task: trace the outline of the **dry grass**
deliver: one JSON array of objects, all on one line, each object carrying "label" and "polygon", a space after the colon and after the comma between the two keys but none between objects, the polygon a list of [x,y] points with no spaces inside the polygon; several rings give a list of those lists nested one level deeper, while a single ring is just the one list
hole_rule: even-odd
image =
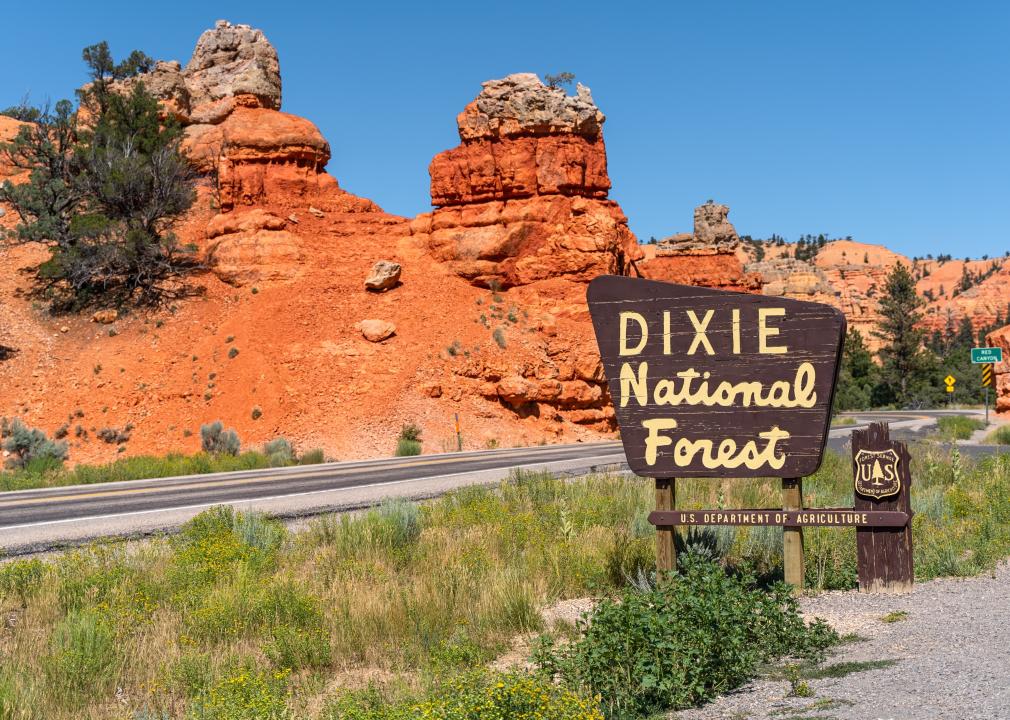
[{"label": "dry grass", "polygon": [[[335,693],[371,685],[385,700],[415,696],[435,677],[452,677],[486,666],[512,647],[516,637],[545,630],[541,609],[567,599],[610,593],[654,564],[654,529],[645,521],[655,495],[650,481],[623,475],[600,475],[566,481],[543,475],[521,474],[495,488],[470,487],[419,506],[399,500],[355,516],[325,516],[296,534],[265,518],[214,511],[202,514],[180,536],[131,545],[94,546],[42,561],[16,560],[0,567],[0,717],[4,720],[60,720],[184,718],[272,718],[286,706],[299,718],[334,718],[327,710]],[[945,456],[913,451],[916,567],[919,578],[978,573],[1010,553],[1010,458],[990,458],[976,468],[954,452]],[[781,530],[776,528],[721,528],[693,536],[730,565],[747,566],[771,580],[781,574]],[[812,588],[853,587],[855,574],[853,531],[826,528],[805,530],[808,581]],[[679,481],[678,507],[774,507],[781,502],[778,480],[720,481]],[[843,506],[852,501],[849,459],[829,453],[820,472],[803,482],[806,506]]]}]

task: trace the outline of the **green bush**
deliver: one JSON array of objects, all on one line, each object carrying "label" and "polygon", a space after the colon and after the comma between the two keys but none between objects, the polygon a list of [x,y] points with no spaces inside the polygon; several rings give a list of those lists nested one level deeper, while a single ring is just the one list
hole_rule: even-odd
[{"label": "green bush", "polygon": [[264,454],[268,456],[271,466],[278,467],[288,465],[293,463],[295,458],[295,454],[293,449],[289,442],[283,437],[279,437],[266,443],[263,450]]},{"label": "green bush", "polygon": [[976,418],[958,415],[956,416],[940,416],[937,421],[941,439],[949,441],[958,440],[968,440],[974,432],[985,427],[985,423]]},{"label": "green bush", "polygon": [[288,720],[293,717],[287,707],[288,692],[287,683],[287,672],[266,672],[253,669],[251,662],[244,666],[231,671],[203,696],[193,703],[188,714],[189,720]]},{"label": "green bush", "polygon": [[420,427],[413,423],[407,423],[402,426],[398,439],[420,442],[422,431]]},{"label": "green bush", "polygon": [[16,185],[8,181],[0,185],[0,199],[16,208],[20,221],[9,237],[17,243],[43,242],[51,256],[34,269],[38,286],[56,309],[79,309],[100,299],[153,303],[180,292],[174,277],[197,266],[195,255],[182,248],[170,228],[188,211],[195,199],[195,172],[181,150],[182,128],[174,118],[161,115],[158,100],[146,90],[144,82],[135,82],[128,90],[114,91],[111,84],[151,68],[154,62],[136,50],[125,60],[116,64],[105,42],[84,49],[82,56],[89,69],[90,82],[78,91],[79,109],[65,98],[50,108],[19,110],[22,116],[35,116],[35,122],[20,127],[17,137],[0,148],[5,160],[30,172],[28,181]]},{"label": "green bush", "polygon": [[630,718],[697,705],[722,692],[736,688],[753,676],[760,664],[784,655],[818,658],[838,637],[821,621],[807,627],[789,588],[779,582],[768,592],[755,588],[751,577],[733,577],[717,565],[690,555],[682,559],[682,574],[663,579],[657,587],[646,591],[628,589],[616,600],[605,599],[578,625],[583,637],[569,645],[557,647],[546,637],[534,655],[540,668],[561,680],[563,684],[590,696],[600,696],[608,718]]},{"label": "green bush", "polygon": [[44,431],[34,428],[29,428],[18,419],[14,419],[9,425],[5,422],[0,434],[5,438],[2,444],[2,448],[11,454],[6,466],[13,468],[26,468],[29,464],[41,462],[47,466],[63,464],[68,455],[68,446],[66,442],[56,442],[49,440]]},{"label": "green bush", "polygon": [[49,682],[71,696],[88,696],[103,692],[114,684],[116,678],[114,674],[117,659],[113,629],[105,619],[94,611],[76,611],[68,614],[56,627],[50,642],[50,651],[45,666]]},{"label": "green bush", "polygon": [[295,670],[308,667],[324,667],[331,663],[331,651],[329,635],[320,627],[303,628],[290,625],[279,625],[272,629],[270,638],[264,646],[263,652],[276,668]]},{"label": "green bush", "polygon": [[413,720],[417,718],[430,718],[434,720],[604,720],[599,704],[595,699],[587,699],[556,685],[545,677],[521,671],[499,672],[475,671],[458,675],[434,686],[423,699],[411,702],[386,703],[375,690],[353,693],[345,693],[332,700],[322,714],[322,720]]},{"label": "green bush", "polygon": [[37,558],[14,560],[0,566],[0,598],[16,597],[23,607],[27,607],[28,600],[37,592],[47,568],[46,564]]},{"label": "green bush", "polygon": [[404,499],[395,498],[384,501],[378,511],[377,533],[384,545],[394,550],[400,549],[413,545],[419,538],[422,530],[420,509],[417,504]]},{"label": "green bush", "polygon": [[175,552],[171,557],[170,579],[176,590],[196,589],[222,578],[232,577],[244,567],[254,574],[273,566],[278,552],[286,536],[286,531],[281,524],[258,513],[237,513],[229,506],[215,506],[201,513],[183,525],[179,534],[171,540]]},{"label": "green bush", "polygon": [[1003,445],[1010,445],[1010,425],[1004,425],[997,428],[988,438],[991,443]]},{"label": "green bush", "polygon": [[298,465],[309,465],[322,464],[325,462],[325,458],[323,450],[319,448],[315,448],[304,453],[298,458]]},{"label": "green bush", "polygon": [[208,453],[235,456],[239,454],[241,444],[237,433],[232,429],[225,430],[222,421],[217,421],[201,426],[201,445],[203,450]]},{"label": "green bush", "polygon": [[420,455],[422,451],[422,446],[420,442],[403,438],[399,438],[395,450],[395,456],[413,456]]},{"label": "green bush", "polygon": [[421,434],[422,432],[420,427],[413,423],[407,423],[402,426],[397,439],[397,443],[395,453],[396,456],[411,456],[420,455],[422,449]]}]

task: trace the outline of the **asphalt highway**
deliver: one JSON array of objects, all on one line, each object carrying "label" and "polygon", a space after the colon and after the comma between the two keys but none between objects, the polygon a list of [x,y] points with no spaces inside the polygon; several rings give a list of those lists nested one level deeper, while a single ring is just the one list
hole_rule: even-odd
[{"label": "asphalt highway", "polygon": [[[465,485],[498,482],[516,468],[539,469],[567,473],[582,473],[605,467],[626,467],[621,443],[611,441],[445,454],[156,479],[0,493],[0,547],[10,555],[81,543],[103,536],[141,536],[174,528],[209,506],[226,503],[242,509],[259,509],[279,516],[298,517],[325,511],[366,507],[392,496],[415,498],[431,497]],[[911,441],[928,431],[942,414],[978,414],[974,411],[864,412],[853,415],[857,424],[831,429],[828,447],[846,453],[850,432],[874,421],[889,421],[893,436]],[[961,445],[962,452],[973,455],[1000,451],[993,446]]]}]

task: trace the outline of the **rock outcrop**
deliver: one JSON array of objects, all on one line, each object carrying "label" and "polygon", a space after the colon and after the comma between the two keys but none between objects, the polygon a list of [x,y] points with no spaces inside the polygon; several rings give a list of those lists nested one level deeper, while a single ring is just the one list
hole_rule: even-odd
[{"label": "rock outcrop", "polygon": [[838,293],[828,280],[826,273],[809,262],[787,257],[780,257],[748,264],[746,268],[747,272],[758,274],[762,279],[762,290],[764,294],[836,304],[828,299],[837,298]]},{"label": "rock outcrop", "polygon": [[200,37],[184,73],[193,111],[199,113],[203,106],[222,100],[242,96],[255,98],[259,107],[280,110],[282,89],[279,61],[276,51],[262,32],[247,25],[234,25],[224,20],[218,20],[214,29],[206,30]]},{"label": "rock outcrop", "polygon": [[994,364],[995,407],[997,412],[1004,413],[1010,413],[1010,324],[990,333],[986,337],[987,346],[1002,348],[1003,362]]},{"label": "rock outcrop", "polygon": [[282,88],[278,55],[261,30],[245,25],[234,25],[223,20],[202,34],[185,69],[177,62],[158,61],[150,72],[119,82],[116,89],[126,92],[140,81],[160,102],[165,113],[174,116],[185,126],[183,149],[199,171],[216,176],[219,206],[225,211],[240,205],[315,197],[336,188],[336,182],[323,172],[330,158],[330,147],[313,122],[280,111]]},{"label": "rock outcrop", "polygon": [[456,117],[461,145],[436,156],[429,166],[433,212],[417,217],[411,226],[412,233],[422,239],[436,259],[449,265],[455,273],[477,286],[513,287],[557,277],[585,282],[602,273],[626,273],[642,254],[619,206],[606,198],[610,187],[602,131],[604,116],[594,104],[589,89],[579,84],[575,97],[543,84],[535,74],[523,73],[484,83],[482,92]]},{"label": "rock outcrop", "polygon": [[694,232],[675,234],[661,240],[656,245],[644,246],[645,260],[638,265],[643,275],[651,279],[744,292],[755,292],[761,289],[761,276],[746,271],[737,254],[739,239],[734,227],[728,220],[729,207],[709,202],[694,210]]},{"label": "rock outcrop", "polygon": [[290,281],[300,276],[303,257],[301,238],[286,230],[286,222],[277,216],[258,208],[250,211],[221,214],[212,219],[207,228],[209,243],[207,247],[207,257],[219,278],[232,285],[241,286],[257,282]]},{"label": "rock outcrop", "polygon": [[211,203],[215,203],[222,214],[212,220],[204,237],[208,262],[221,279],[233,285],[290,281],[300,276],[305,244],[298,233],[297,212],[303,209],[317,217],[329,213],[328,219],[345,234],[356,234],[366,228],[383,234],[404,220],[387,215],[371,201],[345,193],[325,170],[330,158],[330,146],[315,125],[307,119],[281,112],[282,85],[277,54],[261,30],[221,21],[201,35],[188,64],[158,61],[150,72],[119,82],[115,88],[124,93],[139,81],[158,98],[166,115],[175,116],[184,127],[183,151],[212,188]]},{"label": "rock outcrop", "polygon": [[470,356],[452,367],[458,381],[473,383],[469,391],[509,409],[519,418],[533,418],[559,429],[565,420],[606,430],[613,429],[613,417],[585,302],[585,283],[603,273],[631,274],[643,254],[618,204],[606,198],[610,188],[602,130],[605,119],[586,87],[579,85],[574,96],[545,85],[535,74],[523,73],[485,82],[482,91],[456,118],[461,145],[436,156],[429,165],[433,211],[411,221],[412,238],[428,250],[432,258],[472,285],[509,294],[493,294],[488,316],[480,316],[502,351],[491,356]]}]

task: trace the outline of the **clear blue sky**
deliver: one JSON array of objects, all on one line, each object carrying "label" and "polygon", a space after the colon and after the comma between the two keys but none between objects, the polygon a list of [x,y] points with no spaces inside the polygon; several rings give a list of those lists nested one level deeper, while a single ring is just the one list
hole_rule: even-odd
[{"label": "clear blue sky", "polygon": [[515,72],[576,72],[608,117],[605,129],[613,191],[641,240],[690,229],[693,207],[709,198],[728,204],[738,231],[758,237],[822,232],[885,245],[906,254],[1001,255],[1010,248],[1010,3],[994,0],[969,3],[875,1],[597,2],[316,2],[177,0],[167,4],[107,0],[91,3],[7,3],[2,13],[7,31],[0,46],[0,107],[15,103],[29,90],[34,100],[68,96],[84,77],[80,48],[106,38],[118,58],[136,47],[159,59],[188,60],[199,33],[220,17],[262,28],[280,52],[285,110],[314,120],[332,145],[330,171],[346,189],[374,200],[391,212],[412,215],[429,208],[427,165],[434,154],[458,144],[454,117],[479,90],[481,81]]}]

